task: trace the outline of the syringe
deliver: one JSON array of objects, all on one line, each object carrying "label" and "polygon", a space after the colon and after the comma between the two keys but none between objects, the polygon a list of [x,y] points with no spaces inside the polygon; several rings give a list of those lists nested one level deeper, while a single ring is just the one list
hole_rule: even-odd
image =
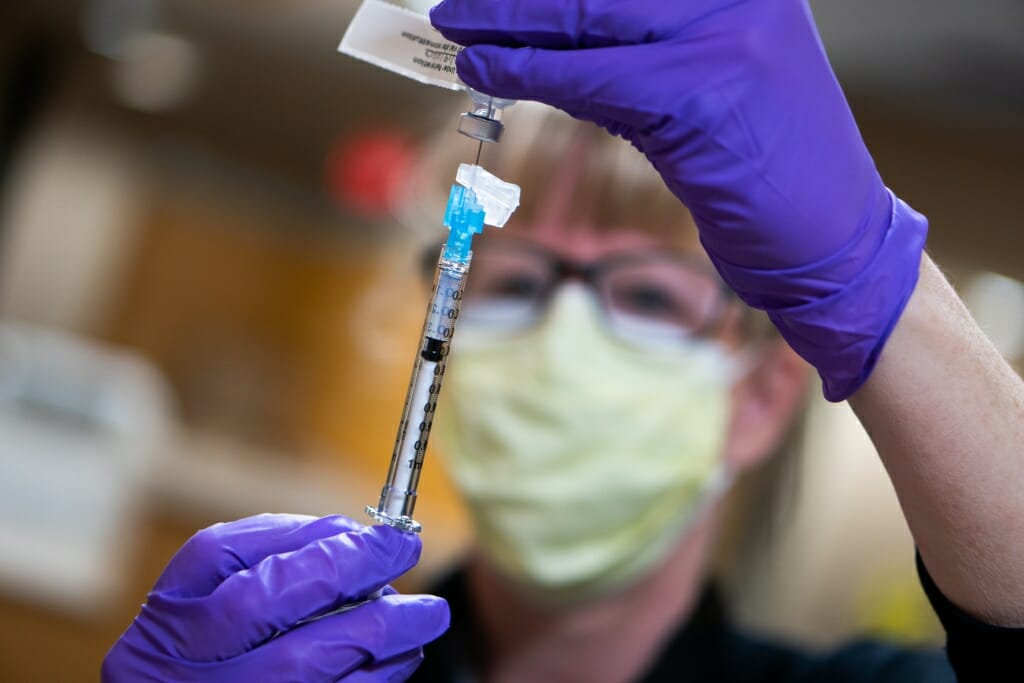
[{"label": "syringe", "polygon": [[[433,290],[422,332],[419,350],[414,366],[386,482],[382,490],[378,506],[366,506],[366,512],[377,521],[405,531],[420,532],[423,526],[412,518],[425,451],[446,367],[450,345],[459,313],[472,256],[471,245],[473,236],[482,232],[487,213],[472,190],[460,185],[453,185],[443,223],[450,228],[449,238],[442,251],[435,275]],[[380,597],[382,592],[378,591],[370,596],[344,605],[330,612],[299,621],[297,626],[357,608]],[[474,165],[473,170],[488,183],[488,174]],[[284,631],[277,631],[270,639],[278,638]],[[494,177],[494,185],[503,184]],[[502,216],[500,225],[508,218]],[[518,206],[518,193],[514,203]],[[509,214],[515,207],[510,205]]]},{"label": "syringe", "polygon": [[[501,227],[518,205],[518,188],[508,185],[479,168],[479,149],[475,165],[460,167],[459,184],[452,186],[444,220],[451,233],[441,253],[402,416],[386,480],[377,507],[366,506],[367,513],[377,521],[407,531],[420,532],[423,526],[412,518],[421,470],[448,359],[450,345],[458,318],[472,257],[471,245],[473,236],[482,232],[488,212],[493,213],[490,224]],[[469,89],[474,106],[460,118],[459,132],[480,142],[497,143],[503,132],[502,111],[514,101],[497,99]],[[470,187],[477,187],[487,194],[487,210]],[[513,197],[494,197],[495,190],[499,195],[514,187]],[[468,170],[470,177],[465,179],[462,173]]]},{"label": "syringe", "polygon": [[435,275],[433,290],[422,331],[419,349],[412,374],[387,478],[377,507],[367,506],[366,511],[378,521],[407,531],[419,532],[423,527],[412,518],[418,483],[433,419],[445,372],[450,344],[457,321],[472,256],[470,248],[473,235],[482,231],[484,224],[484,211],[471,190],[457,185],[452,188],[444,223],[452,230],[449,239],[442,251]]}]

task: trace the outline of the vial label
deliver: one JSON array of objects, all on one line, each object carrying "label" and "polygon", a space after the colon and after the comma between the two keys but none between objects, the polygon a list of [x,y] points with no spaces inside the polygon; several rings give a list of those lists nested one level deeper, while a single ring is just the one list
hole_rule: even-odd
[{"label": "vial label", "polygon": [[426,16],[381,0],[364,0],[349,26],[338,49],[342,53],[423,83],[453,90],[461,90],[465,87],[457,76],[455,60],[462,47],[447,40],[432,26]]}]

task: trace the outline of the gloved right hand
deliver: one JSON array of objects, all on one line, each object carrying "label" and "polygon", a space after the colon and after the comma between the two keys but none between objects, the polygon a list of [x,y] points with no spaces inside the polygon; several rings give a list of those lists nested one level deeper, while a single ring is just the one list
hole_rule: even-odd
[{"label": "gloved right hand", "polygon": [[[415,566],[422,546],[418,536],[386,527],[364,527],[340,516],[317,518],[288,515],[262,515],[201,530],[174,556],[143,605],[141,612],[103,660],[102,683],[150,681],[164,683],[302,683],[404,681],[422,661],[422,646],[441,635],[449,625],[448,603],[433,596],[400,596],[386,584]],[[359,607],[314,621],[305,621],[380,591],[382,596]]]},{"label": "gloved right hand", "polygon": [[867,150],[823,49],[806,0],[445,0],[431,10],[431,21],[447,39],[468,46],[457,58],[458,74],[469,86],[496,97],[542,101],[627,138],[646,155],[694,216],[703,246],[725,281],[751,306],[765,310],[792,347],[820,371],[829,400],[844,400],[866,381],[915,286],[928,222],[886,189]]}]

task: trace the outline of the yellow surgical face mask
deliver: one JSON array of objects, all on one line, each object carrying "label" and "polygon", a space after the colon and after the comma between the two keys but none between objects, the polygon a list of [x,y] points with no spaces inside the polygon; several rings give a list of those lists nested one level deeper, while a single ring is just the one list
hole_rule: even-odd
[{"label": "yellow surgical face mask", "polygon": [[725,350],[713,342],[695,341],[658,348],[639,348],[614,339],[603,329],[596,299],[582,286],[568,285],[558,292],[543,323],[527,333],[505,338],[466,326],[460,330],[446,380],[446,392],[437,413],[435,432],[442,456],[467,503],[482,547],[491,562],[529,595],[545,601],[572,602],[609,594],[645,576],[667,556],[710,497],[726,487],[720,460],[729,415],[734,366]]}]

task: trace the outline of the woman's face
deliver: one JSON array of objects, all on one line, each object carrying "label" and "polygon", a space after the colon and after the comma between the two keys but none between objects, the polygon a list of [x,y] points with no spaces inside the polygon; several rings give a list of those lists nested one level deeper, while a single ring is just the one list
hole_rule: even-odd
[{"label": "woman's face", "polygon": [[733,354],[743,353],[750,368],[732,390],[732,411],[724,456],[738,472],[761,461],[775,450],[801,401],[806,383],[806,366],[779,339],[756,341],[749,338],[742,320],[746,309],[724,287],[700,246],[694,226],[680,226],[681,236],[666,230],[596,227],[585,222],[560,221],[556,210],[530,223],[510,226],[505,232],[489,231],[480,237],[469,288],[507,291],[510,274],[529,275],[526,282],[516,281],[515,294],[531,293],[536,286],[531,280],[544,280],[532,258],[508,257],[509,253],[534,250],[553,260],[572,265],[584,273],[588,266],[627,260],[637,265],[625,268],[626,274],[607,277],[606,283],[596,287],[607,320],[615,318],[615,312],[637,313],[656,322],[669,321],[682,329],[691,326],[693,334],[717,342]]}]

